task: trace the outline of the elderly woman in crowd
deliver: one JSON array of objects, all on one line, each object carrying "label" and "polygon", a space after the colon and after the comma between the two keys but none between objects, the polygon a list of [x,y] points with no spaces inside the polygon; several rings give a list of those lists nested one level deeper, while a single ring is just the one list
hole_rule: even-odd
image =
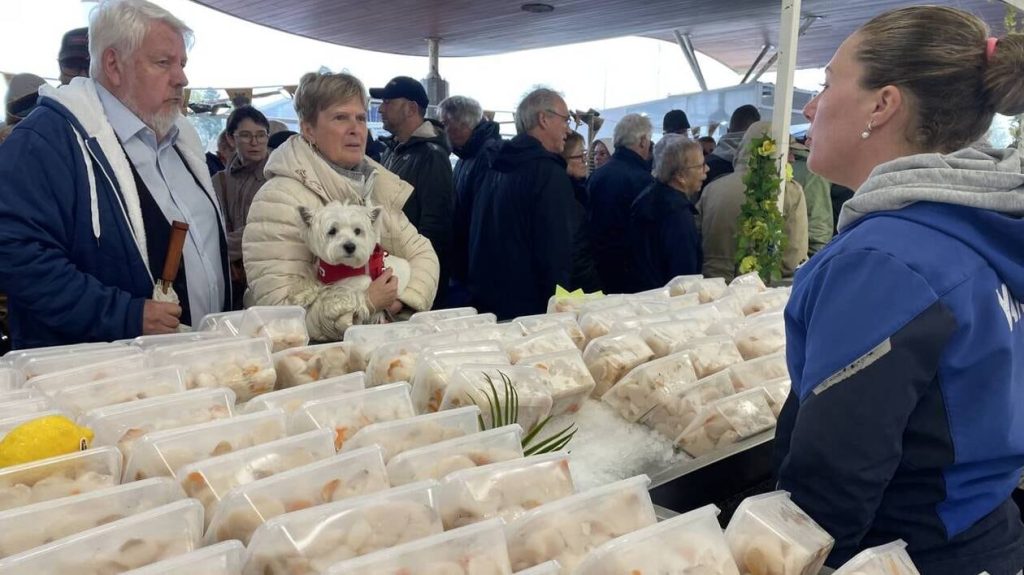
[{"label": "elderly woman in crowd", "polygon": [[630,263],[634,283],[631,292],[645,291],[663,286],[676,276],[700,274],[702,266],[702,247],[694,216],[696,212],[693,200],[700,191],[707,172],[701,144],[678,134],[666,134],[663,138],[666,142],[659,150],[661,157],[655,158],[655,180],[634,201],[631,208],[629,229]]},{"label": "elderly woman in crowd", "polygon": [[1024,35],[990,38],[987,26],[972,14],[946,7],[912,7],[880,14],[847,38],[830,61],[823,90],[806,107],[810,170],[857,192],[842,208],[838,236],[798,271],[786,313],[787,357],[793,392],[782,410],[776,436],[779,487],[836,539],[827,566],[838,567],[861,550],[902,538],[920,573],[1016,575],[1024,564],[1024,525],[1011,497],[1024,469],[1024,327],[1020,318],[1024,296],[1024,177],[1020,153],[972,146],[987,132],[996,112],[1011,116],[1024,112]]},{"label": "elderly woman in crowd", "polygon": [[[340,340],[347,326],[367,320],[357,310],[401,312],[405,308],[429,310],[437,290],[438,260],[428,240],[420,235],[401,210],[413,188],[364,155],[367,132],[367,93],[362,83],[351,74],[307,74],[303,76],[295,96],[295,107],[300,120],[300,136],[289,139],[276,150],[266,165],[268,180],[252,203],[243,239],[245,269],[250,287],[247,297],[247,305],[301,305],[307,309],[307,325],[312,339],[319,341]],[[398,280],[389,269],[371,283],[364,293],[320,284],[314,266],[315,257],[302,239],[305,226],[298,208],[316,209],[333,201],[382,207],[379,223],[382,249],[409,262],[412,275],[402,294],[398,293]]]},{"label": "elderly woman in crowd", "polygon": [[612,146],[612,138],[602,138],[593,141],[590,150],[590,156],[589,160],[591,165],[592,171],[599,169],[610,161],[612,154],[611,150]]},{"label": "elderly woman in crowd", "polygon": [[572,184],[575,199],[573,260],[571,289],[583,289],[587,294],[601,290],[600,280],[597,273],[586,223],[586,215],[587,193],[586,188],[587,172],[584,137],[575,131],[568,135],[561,155],[566,162],[568,175]]}]

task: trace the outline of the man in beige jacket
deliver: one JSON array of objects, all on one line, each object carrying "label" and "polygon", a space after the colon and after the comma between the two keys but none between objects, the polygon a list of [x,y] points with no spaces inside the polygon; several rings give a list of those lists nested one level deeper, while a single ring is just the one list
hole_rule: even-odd
[{"label": "man in beige jacket", "polygon": [[[704,259],[702,272],[705,277],[721,277],[730,282],[736,275],[736,261],[738,220],[745,197],[745,186],[743,179],[747,176],[751,141],[771,132],[770,122],[760,121],[750,126],[742,140],[734,161],[735,171],[714,181],[705,188],[698,203],[698,223],[702,236]],[[783,218],[787,241],[783,254],[782,271],[783,277],[792,277],[797,267],[808,258],[808,220],[806,203],[803,191],[798,183],[791,181],[786,184]]]}]

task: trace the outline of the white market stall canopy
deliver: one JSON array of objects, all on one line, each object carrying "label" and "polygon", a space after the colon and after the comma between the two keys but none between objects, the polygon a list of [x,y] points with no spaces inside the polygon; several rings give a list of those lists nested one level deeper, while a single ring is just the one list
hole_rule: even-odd
[{"label": "white market stall canopy", "polygon": [[[382,52],[420,56],[427,55],[427,38],[440,38],[440,56],[478,56],[635,35],[677,42],[676,30],[693,44],[693,48],[742,73],[755,61],[765,45],[778,46],[780,35],[779,0],[548,0],[524,4],[522,0],[390,0],[386,3],[344,0],[192,0],[246,20],[283,31],[341,45]],[[885,10],[923,2],[900,0],[803,0],[801,18],[817,17],[800,40],[796,64],[797,69],[823,67],[828,61],[841,41],[865,21]],[[953,5],[981,16],[995,30],[1001,33],[1006,4],[989,0],[929,0],[929,4]]]}]

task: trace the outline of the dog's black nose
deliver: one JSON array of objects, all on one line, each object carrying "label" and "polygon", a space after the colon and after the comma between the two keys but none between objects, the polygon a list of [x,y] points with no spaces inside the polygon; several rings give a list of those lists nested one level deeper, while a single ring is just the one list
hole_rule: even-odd
[{"label": "dog's black nose", "polygon": [[352,242],[345,242],[347,243],[343,244],[343,248],[347,254],[353,254],[356,249],[356,245]]}]

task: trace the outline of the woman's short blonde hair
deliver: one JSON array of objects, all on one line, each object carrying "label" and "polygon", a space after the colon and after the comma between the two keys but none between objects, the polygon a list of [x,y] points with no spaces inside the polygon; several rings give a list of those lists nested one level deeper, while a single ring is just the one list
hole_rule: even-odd
[{"label": "woman's short blonde hair", "polygon": [[315,125],[319,113],[336,104],[345,102],[355,99],[361,103],[365,110],[368,106],[369,100],[366,88],[360,80],[351,74],[343,73],[320,73],[312,72],[303,75],[294,96],[294,107],[300,120],[311,125]]}]

